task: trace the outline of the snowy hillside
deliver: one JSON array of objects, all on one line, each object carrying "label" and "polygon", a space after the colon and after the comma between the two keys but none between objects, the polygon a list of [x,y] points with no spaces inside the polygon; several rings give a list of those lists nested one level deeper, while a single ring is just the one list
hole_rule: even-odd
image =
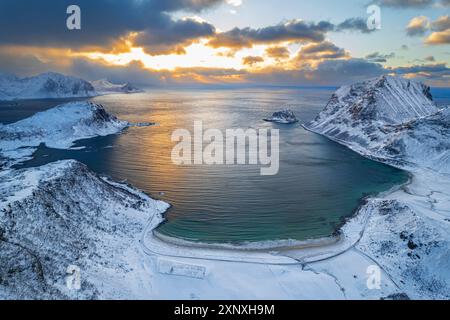
[{"label": "snowy hillside", "polygon": [[306,124],[307,128],[348,146],[359,153],[375,159],[403,166],[409,165],[430,167],[442,172],[450,172],[448,140],[450,136],[449,123],[450,110],[439,110],[432,100],[429,87],[413,81],[394,77],[385,76],[353,85],[340,88],[332,97],[326,107],[313,122]]},{"label": "snowy hillside", "polygon": [[[137,244],[139,236],[150,218],[163,212],[169,207],[166,203],[153,200],[146,195],[128,186],[111,182],[94,174],[85,166],[75,161],[70,160],[57,162],[40,167],[21,170],[6,170],[0,172],[0,299],[89,299],[138,298],[146,296],[151,287],[145,267],[141,262]],[[65,285],[69,265],[80,269],[81,290],[75,290]]]},{"label": "snowy hillside", "polygon": [[99,94],[103,94],[124,93],[126,94],[144,92],[128,83],[122,84],[114,84],[110,82],[106,79],[101,79],[103,80],[92,81],[91,83],[92,85]]},{"label": "snowy hillside", "polygon": [[92,97],[97,95],[93,86],[88,82],[78,78],[51,72],[27,78],[21,78],[11,75],[0,75],[0,100],[33,99],[54,98]]},{"label": "snowy hillside", "polygon": [[97,105],[89,102],[72,102],[38,113],[26,119],[7,125],[0,125],[0,155],[7,158],[16,158],[31,155],[39,144],[44,143],[49,147],[58,148],[68,148],[77,140],[98,136],[103,136],[118,133],[130,124],[127,122],[118,120],[115,116],[108,114],[101,105]]},{"label": "snowy hillside", "polygon": [[442,173],[450,173],[450,108],[446,108],[435,113],[429,116],[417,119],[404,124],[386,128],[386,141],[382,151],[391,158],[401,158],[407,163],[416,166],[429,168]]},{"label": "snowy hillside", "polygon": [[360,208],[355,219],[366,211],[370,217],[362,237],[355,247],[373,260],[386,271],[400,289],[409,297],[415,299],[448,299],[450,295],[450,264],[450,194],[448,188],[450,181],[450,108],[439,110],[433,102],[427,86],[409,80],[385,76],[339,89],[333,96],[326,107],[313,122],[304,126],[340,143],[367,157],[411,171],[411,183],[398,190],[373,198]]}]

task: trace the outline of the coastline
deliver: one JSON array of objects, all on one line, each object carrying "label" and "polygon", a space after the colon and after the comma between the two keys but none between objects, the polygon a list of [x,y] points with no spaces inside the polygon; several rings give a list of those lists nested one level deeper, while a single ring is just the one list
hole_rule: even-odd
[{"label": "coastline", "polygon": [[[117,297],[147,299],[192,299],[196,298],[219,299],[380,299],[395,296],[417,299],[448,299],[450,295],[449,280],[446,271],[450,266],[450,236],[448,232],[450,224],[450,193],[447,189],[450,176],[417,167],[399,167],[409,173],[408,181],[376,194],[365,197],[350,217],[345,220],[334,238],[291,246],[268,246],[264,248],[199,248],[170,243],[159,238],[152,232],[163,220],[164,213],[169,207],[165,204],[144,206],[155,202],[149,196],[129,185],[119,183],[98,175],[72,162],[60,162],[60,177],[50,176],[34,181],[35,172],[53,172],[54,164],[20,171],[10,170],[11,176],[25,173],[29,175],[30,191],[42,189],[41,180],[50,182],[68,205],[57,210],[70,210],[73,206],[71,192],[84,192],[78,188],[60,188],[67,183],[77,187],[86,183],[93,191],[113,195],[114,203],[106,208],[100,200],[97,207],[102,210],[108,223],[116,220],[116,208],[134,215],[120,220],[127,234],[126,241],[120,243],[121,237],[115,233],[115,226],[102,229],[111,231],[111,237],[104,238],[104,252],[98,254],[99,267],[104,259],[109,263],[120,263],[132,272],[124,271],[127,276],[103,290],[102,282],[105,277],[98,274],[88,274],[89,280],[98,288],[102,288],[98,298]],[[366,287],[367,269],[370,265],[379,267],[383,281],[382,289],[374,291]],[[31,204],[39,204],[42,199],[36,197],[35,193],[28,195],[18,193],[19,200]],[[398,165],[375,159],[342,142],[335,141],[373,161],[378,161],[394,167]],[[74,212],[81,217],[95,213],[90,206]],[[47,194],[36,193],[55,207],[59,203],[47,198]],[[126,227],[137,218],[134,231]],[[74,170],[68,170],[63,163],[73,163]],[[86,258],[84,267],[91,268],[91,260]],[[110,268],[108,278],[114,278],[114,268]],[[96,239],[96,233],[91,233],[87,239]],[[108,241],[116,239],[120,247]],[[135,199],[136,203],[130,206],[130,199]],[[54,226],[61,227],[60,222],[54,222]],[[48,275],[57,278],[57,273]],[[102,266],[97,271],[103,272]]]},{"label": "coastline", "polygon": [[[330,237],[306,240],[302,241],[292,240],[293,245],[279,245],[290,240],[256,242],[245,246],[237,246],[230,244],[210,244],[200,243],[164,236],[156,231],[157,227],[165,220],[161,216],[156,223],[154,218],[149,222],[141,237],[140,243],[146,253],[151,255],[176,258],[184,258],[200,260],[210,260],[244,262],[255,263],[254,257],[246,258],[249,253],[260,253],[266,255],[257,258],[259,263],[280,264],[274,257],[286,257],[296,260],[286,264],[299,264],[319,262],[341,255],[356,245],[362,237],[367,221],[370,217],[370,213],[362,210],[369,200],[388,196],[406,187],[412,183],[412,175],[409,171],[409,180],[380,193],[362,198],[358,207],[354,209],[352,215],[345,219],[342,223]],[[228,256],[224,260],[223,255]]]},{"label": "coastline", "polygon": [[[334,142],[338,143],[368,159],[374,161],[397,168],[404,171],[408,176],[408,181],[394,186],[387,190],[383,191],[361,198],[357,206],[348,217],[344,218],[342,222],[337,227],[331,236],[312,239],[299,240],[291,239],[269,240],[253,242],[245,242],[237,244],[229,243],[211,243],[199,242],[168,236],[156,231],[161,223],[164,223],[164,217],[152,230],[148,230],[154,239],[166,244],[168,249],[172,246],[179,247],[184,247],[192,249],[214,249],[221,250],[248,251],[265,252],[267,253],[302,250],[309,249],[326,249],[329,247],[335,246],[342,242],[346,235],[342,235],[344,226],[357,216],[360,212],[363,206],[371,199],[382,198],[394,193],[399,190],[406,187],[412,183],[413,177],[413,173],[403,167],[393,165],[370,157],[354,150],[344,143],[309,129],[302,124],[304,129],[324,137]],[[158,254],[165,255],[170,255],[170,251],[165,253],[161,252]]]},{"label": "coastline", "polygon": [[[325,274],[331,277],[344,293],[344,299],[351,297],[358,299],[370,297],[378,299],[398,296],[415,299],[447,299],[450,295],[450,291],[446,286],[448,276],[439,270],[449,264],[447,246],[449,242],[448,229],[450,222],[450,215],[446,210],[450,197],[446,188],[450,177],[425,168],[414,167],[409,164],[399,165],[399,161],[393,163],[388,159],[379,159],[358,151],[343,142],[335,141],[371,160],[376,161],[404,170],[408,175],[408,181],[376,194],[364,198],[352,216],[344,220],[334,241],[315,242],[314,246],[308,245],[266,248],[261,250],[242,249],[236,248],[184,247],[178,243],[172,243],[147,229],[141,244],[145,252],[157,260],[166,258],[196,263],[208,263],[214,268],[227,262],[232,262],[237,266],[243,263],[256,265],[279,266],[300,265],[303,271],[312,271],[316,274]],[[373,291],[361,286],[361,279],[356,274],[371,265],[380,267],[386,287],[392,292]],[[248,273],[242,270],[241,276],[251,277]],[[312,293],[305,298],[318,298]],[[348,269],[355,273],[351,279]]]}]

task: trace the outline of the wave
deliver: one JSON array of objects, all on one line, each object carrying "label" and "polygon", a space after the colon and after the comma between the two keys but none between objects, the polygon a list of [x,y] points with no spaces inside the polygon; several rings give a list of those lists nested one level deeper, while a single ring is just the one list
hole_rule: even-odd
[{"label": "wave", "polygon": [[154,236],[158,239],[162,241],[173,245],[196,248],[217,249],[240,250],[277,250],[300,249],[315,247],[319,247],[331,245],[337,243],[340,239],[340,235],[331,235],[333,236],[314,239],[300,240],[291,239],[269,240],[250,242],[248,241],[236,243],[227,242],[221,243],[210,243],[184,239],[165,235],[159,232],[156,229],[152,231]]}]

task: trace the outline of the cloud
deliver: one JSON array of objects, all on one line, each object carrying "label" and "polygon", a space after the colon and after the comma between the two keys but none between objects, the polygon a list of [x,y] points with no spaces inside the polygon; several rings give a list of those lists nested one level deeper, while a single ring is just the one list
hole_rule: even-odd
[{"label": "cloud", "polygon": [[425,39],[425,43],[431,45],[439,45],[450,44],[450,18],[447,14],[446,16],[442,16],[435,20],[430,23],[430,29],[434,31]]},{"label": "cloud", "polygon": [[450,29],[447,30],[439,32],[434,32],[431,34],[426,38],[425,43],[431,45],[441,45],[450,44]]},{"label": "cloud", "polygon": [[273,46],[275,47],[270,47],[265,50],[267,51],[265,51],[268,57],[276,59],[286,59],[290,57],[290,53],[288,49],[288,48],[281,46]]},{"label": "cloud", "polygon": [[435,45],[450,44],[450,18],[447,14],[446,16],[442,16],[435,20],[430,22],[430,18],[423,16],[413,17],[406,28],[406,33],[410,36],[421,36],[425,35],[428,31],[432,30],[433,32],[425,39],[425,43],[429,45]]},{"label": "cloud", "polygon": [[184,47],[189,45],[201,38],[211,36],[215,34],[215,27],[207,22],[198,20],[194,18],[184,18],[176,21],[171,20],[165,27],[163,32],[154,32],[150,29],[142,32],[137,36],[134,42],[135,45],[143,47],[147,53],[154,55],[157,54],[165,54],[174,52],[180,54],[185,53]]},{"label": "cloud", "polygon": [[247,82],[254,83],[276,85],[283,84],[296,86],[311,85],[338,86],[344,84],[348,84],[384,74],[388,72],[379,64],[369,62],[363,59],[350,59],[346,60],[328,60],[320,62],[316,68],[309,68],[294,70],[286,70],[271,68],[262,69],[256,72],[248,73],[244,77]]},{"label": "cloud", "polygon": [[[99,60],[92,60],[85,58],[76,58],[68,59],[68,63],[61,64],[58,59],[46,61],[42,61],[24,51],[20,54],[13,52],[0,52],[0,69],[5,72],[18,73],[22,76],[26,76],[52,70],[91,80],[106,78],[113,82],[121,83],[127,82],[144,87],[150,86],[163,87],[218,85],[240,85],[244,84],[259,85],[320,85],[335,86],[354,82],[389,73],[412,78],[422,79],[430,83],[445,85],[448,81],[450,70],[445,64],[433,64],[394,68],[384,68],[381,64],[361,59],[350,58],[333,60],[317,60],[315,67],[307,66],[302,68],[287,70],[276,67],[269,67],[259,68],[254,71],[219,68],[177,68],[172,71],[163,70],[159,71],[147,69],[142,63],[136,61],[124,66],[111,66]],[[308,48],[308,52],[318,52],[317,49]]]},{"label": "cloud", "polygon": [[448,29],[450,29],[450,16],[448,15],[444,16],[442,16],[437,19],[431,23],[431,29],[433,29],[435,31],[444,31]]},{"label": "cloud", "polygon": [[367,25],[367,19],[361,18],[349,18],[336,26],[336,31],[358,31],[364,33],[369,33],[373,32],[378,30],[376,29],[369,29]]},{"label": "cloud", "polygon": [[385,54],[380,54],[379,52],[375,52],[370,54],[365,57],[366,60],[374,62],[383,63],[387,62],[387,60],[395,57],[395,53]]},{"label": "cloud", "polygon": [[424,8],[429,7],[433,5],[436,7],[450,7],[450,0],[377,0],[376,4],[388,7],[399,8],[397,9],[419,8]]},{"label": "cloud", "polygon": [[262,57],[258,56],[247,56],[242,59],[243,64],[246,65],[252,66],[256,64],[258,64],[264,62],[264,59]]},{"label": "cloud", "polygon": [[427,32],[430,27],[430,23],[428,18],[424,16],[419,16],[411,19],[409,23],[406,28],[406,32],[408,36],[419,36],[423,35]]},{"label": "cloud", "polygon": [[[158,39],[171,38],[173,43],[177,39],[181,42],[190,41],[198,34],[201,36],[213,27],[202,22],[197,24],[193,21],[174,20],[170,14],[177,11],[196,12],[209,8],[223,2],[225,0],[141,0],[137,1],[121,0],[76,0],[77,5],[81,8],[81,30],[69,31],[66,27],[66,8],[74,2],[67,0],[52,1],[48,0],[35,1],[21,0],[1,0],[0,5],[0,43],[7,44],[36,45],[53,47],[62,46],[74,48],[87,47],[102,47],[109,46],[117,39],[134,32],[148,33],[152,35],[141,36],[144,44],[154,45],[145,40],[154,40],[156,34]],[[176,30],[177,36],[173,36]]]},{"label": "cloud", "polygon": [[[380,5],[388,7],[403,8],[423,8],[429,6],[433,4],[434,0],[380,0],[376,2]],[[442,0],[445,1],[447,0]]]},{"label": "cloud", "polygon": [[249,48],[256,44],[270,44],[288,41],[303,42],[319,42],[325,40],[325,34],[333,29],[333,25],[330,23],[325,21],[321,21],[317,23],[308,23],[302,20],[291,20],[289,22],[257,29],[249,28],[235,28],[226,32],[216,34],[214,38],[209,41],[208,45],[214,48],[226,47],[231,48]]},{"label": "cloud", "polygon": [[386,71],[380,64],[367,61],[363,59],[350,59],[348,60],[340,60],[334,61],[328,60],[319,65],[317,69],[314,73],[316,77],[330,81],[334,79],[335,80],[341,78],[350,82],[361,80],[387,73]]},{"label": "cloud", "polygon": [[324,41],[327,33],[333,31],[337,32],[354,31],[365,33],[370,33],[376,31],[376,29],[368,29],[366,19],[362,18],[350,18],[336,25],[327,21],[321,21],[317,23],[310,22],[306,22],[302,20],[291,20],[285,23],[281,23],[277,25],[257,29],[249,28],[235,28],[225,32],[218,33],[210,40],[209,45],[214,48],[226,47],[235,49],[250,48],[255,44],[275,44],[288,41],[293,42],[320,42]]},{"label": "cloud", "polygon": [[343,49],[328,41],[323,41],[325,42],[308,44],[302,47],[297,56],[298,61],[318,60],[331,59],[337,59],[349,57],[348,53]]},{"label": "cloud", "polygon": [[412,78],[416,78],[433,80],[437,80],[448,81],[448,77],[450,77],[450,70],[445,63],[440,63],[436,64],[428,64],[416,65],[405,67],[400,67],[389,69],[399,75],[403,75]]}]

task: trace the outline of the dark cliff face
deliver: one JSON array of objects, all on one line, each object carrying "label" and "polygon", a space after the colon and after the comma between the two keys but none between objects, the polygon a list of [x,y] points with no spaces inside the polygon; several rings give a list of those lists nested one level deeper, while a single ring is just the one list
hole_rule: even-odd
[{"label": "dark cliff face", "polygon": [[95,91],[94,87],[88,82],[83,80],[71,79],[73,81],[59,81],[50,78],[46,80],[42,87],[41,92],[46,93],[56,93],[78,95],[92,95]]},{"label": "dark cliff face", "polygon": [[114,121],[118,121],[117,117],[106,112],[106,111],[103,106],[104,105],[96,104],[91,104],[94,108],[93,116],[92,118],[93,122],[98,123],[102,123]]},{"label": "dark cliff face", "polygon": [[430,101],[433,101],[433,97],[431,93],[431,88],[429,86],[425,86],[424,84],[423,93]]},{"label": "dark cliff face", "polygon": [[95,91],[94,87],[88,82],[78,82],[74,84],[72,88],[72,94],[77,95],[84,93],[94,93]]}]

